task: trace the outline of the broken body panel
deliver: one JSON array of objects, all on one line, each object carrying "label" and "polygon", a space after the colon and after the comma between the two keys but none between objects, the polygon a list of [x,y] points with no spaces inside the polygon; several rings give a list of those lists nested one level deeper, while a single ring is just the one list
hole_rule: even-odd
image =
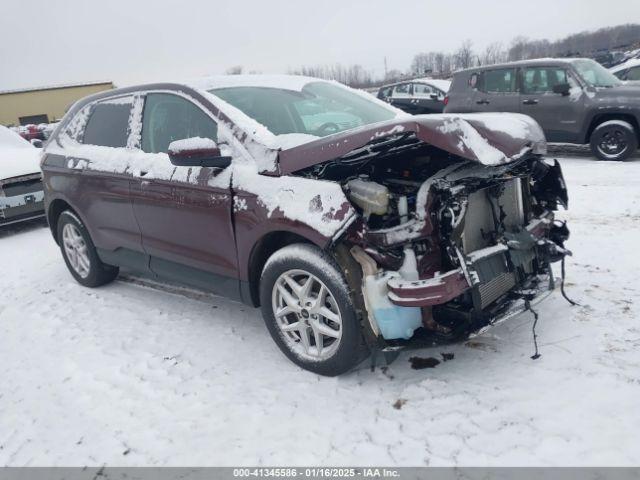
[{"label": "broken body panel", "polygon": [[[348,196],[362,214],[332,241],[346,243],[363,270],[362,288],[372,330],[389,342],[408,340],[422,327],[439,330],[444,339],[473,331],[511,316],[555,287],[550,264],[569,253],[562,244],[569,234],[566,227],[554,221],[553,212],[560,205],[567,206],[568,198],[559,163],[549,165],[542,158],[546,145],[537,125],[524,119],[527,130],[519,139],[497,142],[492,129],[479,128],[475,118],[435,118],[428,130],[420,117],[409,129],[389,129],[385,135],[370,136],[370,142],[336,159],[303,170],[301,174],[318,178],[331,178],[342,183]],[[471,125],[480,138],[503,156],[491,151],[485,156],[478,148],[466,150],[460,135]],[[381,189],[388,189],[388,200],[380,201]],[[372,205],[366,204],[365,192],[370,192]],[[356,191],[353,187],[355,176],[358,182]],[[379,212],[381,204],[389,210]],[[332,149],[341,142],[335,139]]]}]

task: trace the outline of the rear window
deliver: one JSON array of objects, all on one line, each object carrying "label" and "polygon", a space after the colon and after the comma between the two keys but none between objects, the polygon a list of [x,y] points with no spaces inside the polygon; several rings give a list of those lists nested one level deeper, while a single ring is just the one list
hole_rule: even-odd
[{"label": "rear window", "polygon": [[109,100],[98,103],[93,107],[84,130],[83,143],[92,145],[113,147],[116,148],[127,146],[129,117],[132,105],[132,98]]},{"label": "rear window", "polygon": [[516,92],[516,69],[496,69],[483,72],[483,81],[482,90],[491,93],[499,93]]}]

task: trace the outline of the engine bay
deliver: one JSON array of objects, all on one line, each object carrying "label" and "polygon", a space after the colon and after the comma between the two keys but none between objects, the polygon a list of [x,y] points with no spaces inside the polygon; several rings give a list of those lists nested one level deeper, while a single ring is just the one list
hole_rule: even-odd
[{"label": "engine bay", "polygon": [[423,145],[406,147],[399,152],[371,157],[365,154],[354,158],[340,159],[315,167],[306,175],[339,182],[348,198],[360,214],[360,219],[350,227],[341,240],[350,246],[352,254],[363,269],[363,291],[368,307],[372,329],[391,342],[407,340],[424,328],[446,336],[478,325],[478,318],[489,319],[495,317],[495,307],[505,308],[507,298],[519,292],[553,281],[550,263],[562,259],[567,252],[563,243],[569,235],[565,225],[555,222],[553,212],[560,205],[567,206],[567,194],[559,164],[549,164],[540,155],[530,155],[505,164],[490,167],[460,158],[433,147]]}]

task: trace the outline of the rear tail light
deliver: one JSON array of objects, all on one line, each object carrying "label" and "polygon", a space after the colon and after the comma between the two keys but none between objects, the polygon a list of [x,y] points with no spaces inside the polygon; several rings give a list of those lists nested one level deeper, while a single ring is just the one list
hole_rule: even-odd
[{"label": "rear tail light", "polygon": [[449,101],[449,97],[447,96],[445,96],[443,102],[444,106],[447,106]]}]

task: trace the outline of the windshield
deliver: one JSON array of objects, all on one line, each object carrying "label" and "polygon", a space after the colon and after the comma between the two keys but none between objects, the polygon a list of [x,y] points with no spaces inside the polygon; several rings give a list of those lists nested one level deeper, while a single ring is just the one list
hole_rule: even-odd
[{"label": "windshield", "polygon": [[592,60],[582,59],[580,60],[574,60],[573,63],[574,67],[585,81],[590,85],[594,87],[611,87],[621,85],[621,81],[610,72],[599,64]]},{"label": "windshield", "polygon": [[275,135],[298,133],[313,135],[322,137],[360,126],[392,119],[397,115],[394,111],[376,103],[373,97],[369,100],[365,97],[336,85],[324,82],[312,82],[299,91],[260,87],[236,87],[215,89],[210,92],[239,109],[248,116],[267,127]]}]

